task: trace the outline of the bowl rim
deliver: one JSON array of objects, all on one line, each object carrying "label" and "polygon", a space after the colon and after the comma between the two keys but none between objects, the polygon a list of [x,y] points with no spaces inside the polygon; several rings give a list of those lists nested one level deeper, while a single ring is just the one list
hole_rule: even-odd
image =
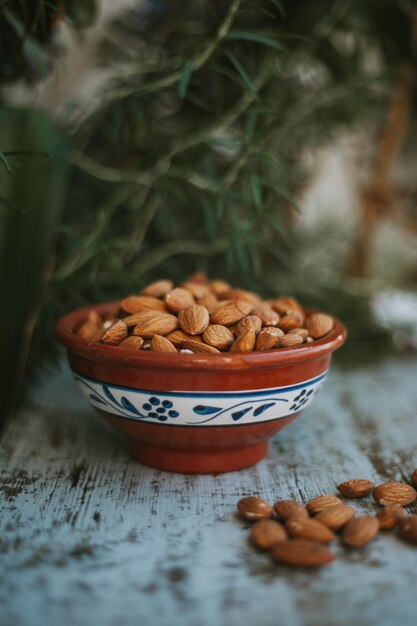
[{"label": "bowl rim", "polygon": [[[334,327],[326,336],[311,343],[277,350],[259,351],[213,354],[182,354],[178,359],[178,353],[167,353],[147,351],[135,351],[93,342],[88,342],[76,335],[74,331],[87,317],[91,309],[103,314],[112,311],[119,301],[111,301],[79,308],[64,315],[57,322],[55,332],[57,340],[66,347],[69,352],[97,362],[135,367],[145,367],[179,369],[235,370],[276,366],[285,366],[311,360],[332,352],[340,347],[346,339],[347,331],[341,321],[334,317]],[[313,313],[317,309],[304,308],[306,314]]]}]

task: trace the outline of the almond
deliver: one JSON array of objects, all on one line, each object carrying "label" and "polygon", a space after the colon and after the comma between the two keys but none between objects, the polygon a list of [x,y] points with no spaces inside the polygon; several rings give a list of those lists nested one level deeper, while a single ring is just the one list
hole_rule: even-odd
[{"label": "almond", "polygon": [[263,330],[259,333],[256,339],[255,348],[257,351],[261,351],[270,350],[276,347],[279,340],[275,335],[267,331]]},{"label": "almond", "polygon": [[277,543],[272,548],[271,553],[274,559],[287,565],[300,566],[321,566],[331,563],[335,557],[326,546],[318,542],[306,539],[297,538]]},{"label": "almond", "polygon": [[101,317],[97,311],[93,310],[91,310],[90,312],[89,310],[87,321],[92,324],[96,325],[98,328],[102,328],[103,321]]},{"label": "almond", "polygon": [[301,306],[296,299],[287,296],[283,296],[275,299],[270,302],[270,305],[281,315],[285,315],[291,312],[296,312],[303,315],[303,310]]},{"label": "almond", "polygon": [[82,324],[76,331],[78,336],[87,341],[97,341],[103,336],[104,330],[102,329],[94,322],[88,320]]},{"label": "almond", "polygon": [[207,294],[207,295],[198,300],[197,304],[204,306],[209,312],[210,313],[214,312],[217,309],[219,302],[214,294],[210,293]]},{"label": "almond", "polygon": [[118,346],[120,348],[128,349],[139,350],[142,348],[144,341],[142,337],[136,336],[129,336],[121,342]]},{"label": "almond", "polygon": [[361,547],[369,543],[378,534],[379,528],[378,520],[374,516],[368,515],[363,515],[349,520],[344,527],[342,535],[342,540],[345,545],[352,547]]},{"label": "almond", "polygon": [[277,326],[286,333],[291,330],[296,328],[303,324],[303,317],[298,314],[296,312],[285,315],[279,319]]},{"label": "almond", "polygon": [[151,342],[151,350],[157,352],[173,352],[177,353],[177,350],[170,340],[160,335],[153,335]]},{"label": "almond", "polygon": [[250,314],[252,307],[250,303],[240,300],[232,301],[217,309],[211,316],[211,323],[229,326],[239,321],[244,317]]},{"label": "almond", "polygon": [[400,521],[399,528],[400,537],[409,543],[417,544],[417,515],[410,515],[404,518]]},{"label": "almond", "polygon": [[203,342],[202,338],[198,335],[194,336],[188,334],[179,329],[177,329],[166,336],[177,348],[182,346],[182,343],[187,340],[191,340],[195,342]]},{"label": "almond", "polygon": [[307,331],[308,329],[309,336],[313,337],[314,339],[318,339],[329,333],[332,330],[334,322],[332,317],[324,313],[314,313],[308,317],[305,324]]},{"label": "almond", "polygon": [[144,312],[137,313],[124,317],[123,320],[124,322],[129,328],[135,326],[139,323],[141,323],[145,320],[154,319],[155,315],[159,314],[162,312],[148,311],[142,311]]},{"label": "almond", "polygon": [[164,298],[173,288],[173,281],[164,279],[163,280],[159,280],[152,283],[146,286],[141,292],[141,294],[151,296],[157,298]]},{"label": "almond", "polygon": [[234,340],[234,337],[230,330],[225,326],[216,324],[214,325],[209,325],[205,330],[202,335],[203,341],[207,344],[212,346],[220,350],[226,350],[230,347]]},{"label": "almond", "polygon": [[150,338],[154,335],[166,335],[175,330],[178,325],[178,319],[173,315],[161,312],[148,312],[137,313],[130,317],[135,317],[135,327],[132,334],[141,336],[145,338]]},{"label": "almond", "polygon": [[280,348],[284,348],[297,346],[302,344],[304,341],[303,337],[297,334],[287,334],[282,337],[278,339],[278,347]]},{"label": "almond", "polygon": [[196,304],[180,311],[178,315],[178,322],[181,329],[186,333],[192,335],[200,335],[208,326],[210,318],[209,313],[205,307]]},{"label": "almond", "polygon": [[413,472],[412,477],[412,481],[415,487],[417,488],[417,470],[416,468]]},{"label": "almond", "polygon": [[300,503],[294,500],[288,499],[286,500],[281,500],[274,503],[274,509],[279,518],[284,522],[289,519],[299,517],[308,518],[308,513],[305,507]]},{"label": "almond", "polygon": [[165,302],[168,309],[174,313],[178,313],[182,310],[190,307],[195,304],[195,300],[193,295],[187,290],[183,288],[174,288],[165,298]]},{"label": "almond", "polygon": [[237,323],[237,330],[238,334],[242,334],[249,330],[254,330],[257,335],[261,331],[262,323],[261,319],[257,316],[252,314],[245,317]]},{"label": "almond", "polygon": [[142,312],[142,311],[153,310],[165,311],[166,307],[163,301],[157,298],[151,296],[143,295],[137,296],[131,296],[122,300],[121,303],[121,307],[124,312],[130,314]]},{"label": "almond", "polygon": [[239,512],[246,520],[254,521],[265,518],[272,518],[273,507],[269,502],[256,496],[246,496],[238,501],[237,506]]},{"label": "almond", "polygon": [[76,332],[78,336],[87,341],[99,341],[102,336],[104,332],[103,325],[103,321],[98,313],[92,309],[88,314],[87,321],[78,328]]},{"label": "almond", "polygon": [[120,320],[114,323],[104,334],[101,338],[101,342],[110,345],[117,345],[126,338],[128,333],[126,324]]},{"label": "almond", "polygon": [[301,336],[305,340],[306,340],[308,336],[308,332],[305,328],[299,327],[298,328],[294,328],[289,330],[287,334],[297,334]]},{"label": "almond", "polygon": [[406,514],[405,508],[395,504],[393,505],[389,505],[384,507],[376,514],[376,518],[378,521],[380,529],[387,530],[393,529],[401,520]]},{"label": "almond", "polygon": [[352,479],[341,483],[337,486],[337,490],[346,497],[351,498],[360,498],[369,495],[374,488],[375,488],[375,484],[371,481],[366,479]]},{"label": "almond", "polygon": [[285,527],[288,533],[292,537],[297,537],[317,541],[320,543],[329,543],[335,539],[335,534],[325,525],[316,519],[300,517],[296,517],[286,520]]},{"label": "almond", "polygon": [[262,331],[266,331],[278,338],[280,338],[284,336],[284,332],[280,329],[277,327],[271,326],[267,326],[262,328]]},{"label": "almond", "polygon": [[258,547],[262,549],[269,549],[278,542],[285,541],[287,538],[287,534],[283,526],[278,522],[271,519],[262,519],[254,523],[250,532],[250,537],[253,543]]},{"label": "almond", "polygon": [[412,503],[417,497],[417,492],[413,487],[404,483],[396,482],[386,482],[376,487],[373,493],[373,497],[377,503],[383,505],[394,504],[398,504],[402,506],[405,506]]},{"label": "almond", "polygon": [[342,503],[340,504],[331,506],[326,508],[316,515],[315,519],[321,522],[330,528],[335,531],[340,530],[356,513],[355,509]]},{"label": "almond", "polygon": [[202,341],[198,341],[194,339],[189,340],[184,340],[182,343],[182,347],[194,353],[211,354],[220,354],[220,351],[216,348],[207,344],[203,343]]},{"label": "almond", "polygon": [[277,312],[273,310],[269,304],[265,303],[261,303],[253,307],[252,314],[260,318],[263,326],[276,326],[279,320],[279,316]]},{"label": "almond", "polygon": [[318,496],[309,501],[306,506],[307,510],[310,514],[314,515],[331,506],[343,504],[337,496],[333,495],[321,495],[323,496]]},{"label": "almond", "polygon": [[203,283],[199,281],[191,281],[189,280],[182,284],[182,287],[191,293],[195,297],[193,298],[199,299],[205,296],[210,292],[210,288],[208,284]]},{"label": "almond", "polygon": [[227,282],[223,280],[219,279],[214,279],[210,281],[210,286],[212,291],[216,296],[220,296],[223,293],[231,289],[231,285]]},{"label": "almond", "polygon": [[248,330],[246,333],[237,337],[230,348],[230,352],[240,352],[253,351],[255,347],[256,336],[254,330]]},{"label": "almond", "polygon": [[196,283],[207,285],[210,285],[210,282],[207,276],[204,272],[200,271],[196,271],[191,275],[187,278],[187,282]]},{"label": "almond", "polygon": [[233,288],[219,294],[219,300],[236,300],[243,301],[247,302],[251,304],[257,304],[262,302],[261,298],[256,294],[246,290],[242,289]]}]

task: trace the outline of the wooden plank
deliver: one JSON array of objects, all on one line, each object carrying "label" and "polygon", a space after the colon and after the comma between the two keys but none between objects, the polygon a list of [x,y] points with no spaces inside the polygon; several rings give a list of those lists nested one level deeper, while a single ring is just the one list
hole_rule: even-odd
[{"label": "wooden plank", "polygon": [[[289,497],[305,500],[319,494],[334,491],[335,484],[350,477],[369,477],[377,482],[387,479],[408,479],[417,462],[417,362],[395,358],[374,367],[349,370],[334,369],[320,394],[306,413],[273,440],[267,459],[254,468],[219,476],[174,475],[144,467],[129,458],[126,441],[87,406],[71,378],[65,364],[36,389],[3,436],[1,466],[0,600],[2,604],[0,623],[9,626],[78,624],[170,626],[177,623],[183,626],[275,626],[279,623],[295,626],[359,625],[391,626],[394,622],[414,623],[416,603],[417,551],[391,535],[381,535],[366,549],[349,552],[337,547],[340,558],[328,568],[313,572],[293,570],[273,564],[267,555],[256,552],[247,542],[248,527],[234,512],[237,499],[252,492],[272,500]],[[361,511],[375,510],[370,500],[357,505]]]}]

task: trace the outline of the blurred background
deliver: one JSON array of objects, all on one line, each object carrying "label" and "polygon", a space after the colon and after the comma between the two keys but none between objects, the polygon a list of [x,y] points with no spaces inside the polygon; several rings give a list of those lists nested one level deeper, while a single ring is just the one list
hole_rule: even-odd
[{"label": "blurred background", "polygon": [[340,355],[351,363],[417,350],[417,147],[416,92],[417,7],[413,0],[317,0],[313,3],[300,0],[61,0],[3,0],[0,4],[0,264],[1,304],[0,351],[2,418],[9,416],[21,392],[25,373],[28,381],[47,375],[59,352],[53,335],[56,318],[74,308],[136,292],[149,281],[162,277],[180,280],[197,269],[268,296],[287,293],[340,317],[349,329],[349,340]]}]

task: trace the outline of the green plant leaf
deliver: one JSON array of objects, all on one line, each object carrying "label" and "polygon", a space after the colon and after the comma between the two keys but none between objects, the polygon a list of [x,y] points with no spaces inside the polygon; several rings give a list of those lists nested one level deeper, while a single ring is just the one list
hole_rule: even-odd
[{"label": "green plant leaf", "polygon": [[254,201],[255,207],[259,210],[261,209],[262,205],[262,193],[260,181],[257,175],[255,174],[251,174],[250,178],[251,182],[252,193]]},{"label": "green plant leaf", "polygon": [[231,51],[225,50],[224,52],[240,75],[249,92],[254,100],[259,101],[259,96],[256,90],[256,88],[251,79],[237,58]]},{"label": "green plant leaf", "polygon": [[4,166],[10,175],[11,173],[11,169],[7,159],[5,155],[5,153],[0,150],[0,160],[4,165]]},{"label": "green plant leaf", "polygon": [[232,31],[227,35],[225,39],[232,40],[240,40],[249,41],[261,44],[272,48],[278,51],[283,52],[286,48],[273,39],[264,35],[252,32],[244,31]]},{"label": "green plant leaf", "polygon": [[181,77],[179,82],[178,89],[179,96],[184,99],[187,93],[188,88],[193,69],[193,61],[188,61],[184,66]]}]

